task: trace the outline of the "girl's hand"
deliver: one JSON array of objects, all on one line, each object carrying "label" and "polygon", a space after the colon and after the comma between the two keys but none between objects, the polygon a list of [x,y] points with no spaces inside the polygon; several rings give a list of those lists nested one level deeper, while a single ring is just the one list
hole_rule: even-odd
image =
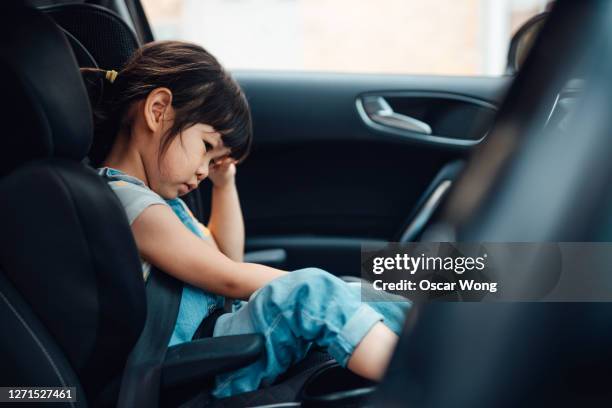
[{"label": "girl's hand", "polygon": [[218,159],[211,163],[208,176],[212,182],[215,187],[223,187],[235,184],[235,177],[236,171],[235,160],[229,157]]}]

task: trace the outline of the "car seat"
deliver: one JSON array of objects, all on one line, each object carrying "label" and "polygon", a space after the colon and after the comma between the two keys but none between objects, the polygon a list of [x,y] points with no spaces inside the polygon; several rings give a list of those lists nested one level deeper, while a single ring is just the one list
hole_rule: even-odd
[{"label": "car seat", "polygon": [[[133,240],[121,206],[102,180],[92,171],[78,162],[88,151],[92,135],[91,115],[85,90],[64,36],[48,20],[32,10],[18,6],[12,6],[0,16],[2,89],[5,96],[2,105],[5,118],[0,156],[0,223],[4,235],[0,249],[2,328],[1,352],[3,363],[0,382],[5,385],[68,385],[77,387],[77,394],[94,402],[106,385],[122,373],[125,362],[143,327],[145,315],[145,295]],[[86,399],[79,398],[71,406],[86,406]]]}]

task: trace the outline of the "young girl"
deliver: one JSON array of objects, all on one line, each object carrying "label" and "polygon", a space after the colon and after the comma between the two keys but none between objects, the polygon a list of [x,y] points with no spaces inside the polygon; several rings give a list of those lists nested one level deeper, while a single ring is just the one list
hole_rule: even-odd
[{"label": "young girl", "polygon": [[[144,280],[148,278],[151,264],[185,283],[176,324],[169,346],[190,341],[203,319],[216,309],[223,307],[224,297],[247,300],[217,319],[213,336],[260,333],[265,336],[266,356],[248,366],[217,377],[213,396],[226,397],[270,384],[290,366],[303,358],[312,343],[325,347],[338,362],[358,374],[376,380],[381,378],[396,343],[408,303],[390,302],[368,305],[361,303],[359,286],[351,285],[320,269],[308,268],[289,273],[262,265],[242,262],[244,243],[244,228],[235,182],[236,164],[248,154],[252,134],[250,113],[246,99],[239,86],[209,53],[197,45],[179,42],[157,42],[142,46],[120,72],[84,69],[84,78],[90,85],[104,80],[103,92],[91,95],[95,101],[96,137],[90,156],[121,201],[128,217],[142,261]],[[208,176],[213,183],[212,204],[209,229],[196,220],[179,197],[193,190]]]}]

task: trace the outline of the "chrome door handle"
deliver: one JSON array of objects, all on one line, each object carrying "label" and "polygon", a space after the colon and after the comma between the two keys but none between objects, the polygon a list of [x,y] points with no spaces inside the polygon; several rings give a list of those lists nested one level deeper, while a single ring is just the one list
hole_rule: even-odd
[{"label": "chrome door handle", "polygon": [[391,107],[383,97],[379,96],[366,96],[362,98],[362,104],[365,111],[368,116],[373,122],[398,129],[400,129],[427,135],[432,135],[432,129],[428,124],[412,117],[394,112]]}]

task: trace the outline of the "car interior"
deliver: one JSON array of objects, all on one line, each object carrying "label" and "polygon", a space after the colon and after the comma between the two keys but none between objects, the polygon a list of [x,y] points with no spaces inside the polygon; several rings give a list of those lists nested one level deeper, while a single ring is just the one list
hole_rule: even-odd
[{"label": "car interior", "polygon": [[[0,250],[0,386],[76,387],[77,401],[48,403],[52,406],[148,407],[167,406],[241,407],[246,406],[373,406],[470,407],[592,403],[598,405],[611,401],[609,368],[612,361],[609,303],[432,303],[412,310],[385,379],[377,385],[342,369],[324,350],[316,349],[269,387],[217,401],[209,396],[215,375],[249,365],[265,351],[261,334],[213,337],[210,321],[191,342],[167,348],[180,302],[180,282],[156,269],[146,287],[142,279],[138,254],[124,211],[109,187],[88,163],[87,155],[93,136],[90,104],[78,67],[120,69],[137,47],[155,39],[139,1],[13,1],[0,16],[2,90],[12,97],[1,102],[6,121],[0,154],[0,224],[4,233]],[[612,67],[612,52],[600,38],[612,38],[606,19],[612,16],[611,3],[558,0],[553,9],[529,21],[512,40],[506,75],[499,77],[464,77],[241,71],[232,73],[248,96],[254,122],[254,144],[248,159],[240,165],[238,182],[247,234],[245,260],[291,271],[315,265],[347,280],[359,279],[361,245],[371,243],[433,241],[499,242],[578,241],[608,241],[610,237],[610,163],[607,159],[609,120],[602,108],[612,97],[604,70]],[[206,223],[210,209],[211,184],[204,183],[184,199],[197,218]],[[579,119],[586,110],[596,120]]]}]

